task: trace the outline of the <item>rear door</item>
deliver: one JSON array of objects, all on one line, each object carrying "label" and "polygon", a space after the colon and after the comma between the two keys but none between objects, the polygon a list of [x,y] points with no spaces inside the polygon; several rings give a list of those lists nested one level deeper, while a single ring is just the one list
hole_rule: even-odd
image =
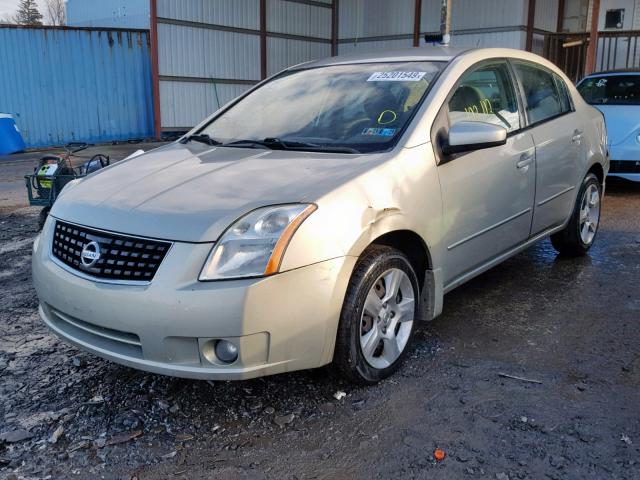
[{"label": "rear door", "polygon": [[564,80],[550,70],[530,62],[514,60],[513,65],[521,85],[529,127],[535,144],[536,154],[536,193],[531,235],[539,233],[551,227],[562,224],[569,216],[572,210],[577,187],[582,170],[582,140],[583,130],[582,121],[574,109]]},{"label": "rear door", "polygon": [[[502,253],[525,241],[529,237],[535,188],[535,167],[534,146],[531,134],[522,128],[524,123],[511,69],[505,60],[480,63],[463,75],[439,113],[431,136],[438,156],[438,173],[441,185],[444,213],[444,240],[446,247],[445,282],[449,283]],[[508,136],[506,145],[447,156],[441,152],[442,140],[448,138],[448,129],[458,121],[472,121],[492,123],[507,128]]]}]

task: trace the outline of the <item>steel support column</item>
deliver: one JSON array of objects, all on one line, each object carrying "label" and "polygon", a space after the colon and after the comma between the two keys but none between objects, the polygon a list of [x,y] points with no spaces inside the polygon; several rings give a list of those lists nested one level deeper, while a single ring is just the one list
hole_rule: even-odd
[{"label": "steel support column", "polygon": [[158,53],[158,31],[157,8],[157,0],[150,0],[150,33],[151,61],[152,77],[153,99],[154,125],[154,135],[156,139],[161,139],[161,123],[160,100],[160,85],[159,76]]},{"label": "steel support column", "polygon": [[557,25],[556,32],[562,32],[564,25],[565,2],[565,0],[559,0],[558,4]]},{"label": "steel support column", "polygon": [[532,51],[533,43],[533,34],[535,18],[536,4],[536,0],[529,0],[528,9],[527,23],[526,30],[526,44],[525,49],[530,52]]},{"label": "steel support column", "polygon": [[338,56],[338,35],[339,37],[338,29],[338,25],[339,17],[338,13],[339,5],[339,0],[332,0],[331,7],[331,56]]},{"label": "steel support column", "polygon": [[260,59],[261,75],[261,79],[265,79],[267,76],[267,42],[266,7],[266,0],[260,0],[259,8],[260,10],[259,14],[260,18]]}]

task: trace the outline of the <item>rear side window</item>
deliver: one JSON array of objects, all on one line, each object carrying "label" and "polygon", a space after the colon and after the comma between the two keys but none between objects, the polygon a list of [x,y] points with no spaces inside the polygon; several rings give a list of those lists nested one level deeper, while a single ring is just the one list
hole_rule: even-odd
[{"label": "rear side window", "polygon": [[517,101],[508,68],[506,63],[501,62],[495,64],[485,65],[464,75],[452,96],[448,105],[449,122],[450,126],[460,121],[476,121],[494,124],[505,128],[510,132],[521,128]]},{"label": "rear side window", "polygon": [[514,62],[514,67],[523,87],[526,101],[526,109],[530,124],[538,123],[557,116],[570,110],[570,105],[565,86],[565,91],[563,96],[559,90],[555,77],[555,75],[551,72],[531,64],[519,62]]},{"label": "rear side window", "polygon": [[565,82],[559,75],[553,74],[554,79],[559,93],[559,97],[561,104],[562,110],[562,114],[573,110],[573,106],[569,92],[568,88]]}]

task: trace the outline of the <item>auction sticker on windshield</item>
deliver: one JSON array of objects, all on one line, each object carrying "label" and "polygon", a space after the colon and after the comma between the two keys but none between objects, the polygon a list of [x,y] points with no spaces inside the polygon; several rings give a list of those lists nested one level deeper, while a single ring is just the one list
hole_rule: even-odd
[{"label": "auction sticker on windshield", "polygon": [[375,72],[368,78],[367,82],[382,81],[420,81],[424,76],[427,72],[409,71],[397,71],[395,72]]}]

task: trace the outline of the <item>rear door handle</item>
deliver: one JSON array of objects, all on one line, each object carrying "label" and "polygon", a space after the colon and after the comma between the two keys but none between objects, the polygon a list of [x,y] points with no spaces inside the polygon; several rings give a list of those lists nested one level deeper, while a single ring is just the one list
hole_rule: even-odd
[{"label": "rear door handle", "polygon": [[573,143],[577,143],[581,140],[583,132],[582,130],[577,129],[573,132],[572,141]]},{"label": "rear door handle", "polygon": [[516,167],[519,169],[523,169],[527,167],[533,162],[534,158],[534,154],[532,153],[525,153],[520,156],[520,160],[516,163]]}]

